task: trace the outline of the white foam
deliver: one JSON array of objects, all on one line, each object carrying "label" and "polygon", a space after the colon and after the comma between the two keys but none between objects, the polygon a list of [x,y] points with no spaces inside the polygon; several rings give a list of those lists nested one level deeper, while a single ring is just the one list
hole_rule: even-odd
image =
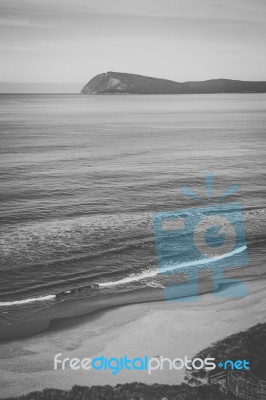
[{"label": "white foam", "polygon": [[[141,274],[137,274],[131,275],[125,278],[115,281],[99,283],[99,287],[107,287],[125,284],[142,280],[146,278],[150,278],[155,277],[161,273],[165,273],[188,267],[207,264],[227,258],[244,251],[248,248],[244,245],[228,253],[218,256],[211,258],[203,259],[181,263],[179,264],[177,263],[169,265],[164,268],[142,272]],[[56,295],[52,294],[52,295],[43,296],[21,300],[14,301],[8,302],[0,302],[0,306],[6,306],[21,305],[41,301],[47,301],[56,298]],[[70,292],[69,290],[64,293]]]},{"label": "white foam", "polygon": [[210,258],[193,261],[186,262],[178,264],[179,263],[172,264],[163,268],[152,270],[139,274],[131,275],[127,277],[120,280],[108,282],[104,282],[99,284],[100,287],[106,287],[118,285],[142,280],[142,279],[154,277],[162,273],[170,272],[179,269],[193,266],[204,265],[227,258],[244,251],[248,248],[244,245],[228,253]]},{"label": "white foam", "polygon": [[46,295],[48,296],[44,296],[32,298],[21,300],[14,301],[8,302],[0,302],[0,306],[6,306],[19,305],[26,304],[39,301],[45,301],[54,299],[57,296],[55,295]]}]

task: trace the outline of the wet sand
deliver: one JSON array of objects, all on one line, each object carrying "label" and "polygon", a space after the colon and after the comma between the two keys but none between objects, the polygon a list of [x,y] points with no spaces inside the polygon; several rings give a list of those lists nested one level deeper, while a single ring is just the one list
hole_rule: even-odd
[{"label": "wet sand", "polygon": [[[65,299],[57,302],[51,307],[48,303],[34,311],[28,313],[25,311],[23,316],[23,309],[12,315],[5,314],[0,323],[0,340],[9,340],[34,335],[41,332],[54,325],[54,321],[60,319],[59,324],[64,324],[64,319],[66,319],[91,314],[101,310],[105,310],[112,307],[138,303],[142,303],[154,301],[160,301],[164,300],[164,293],[163,289],[146,288],[141,290],[123,293],[119,295],[107,296],[103,296],[95,298],[86,297],[75,300],[69,300]],[[196,293],[202,294],[215,290],[219,290],[222,285],[219,285],[219,282],[215,283],[215,288],[212,280],[200,280],[199,286],[192,284],[188,285],[186,296],[188,297]],[[173,294],[176,296],[176,289]]]},{"label": "wet sand", "polygon": [[[121,357],[125,355],[131,358],[147,356],[151,357],[160,356],[173,358],[186,356],[191,357],[214,342],[227,336],[245,329],[266,320],[266,311],[265,279],[261,279],[247,282],[249,295],[241,299],[232,299],[210,293],[203,294],[199,297],[197,302],[186,299],[178,301],[153,301],[116,307],[96,312],[87,316],[63,319],[52,322],[47,330],[34,336],[3,342],[0,348],[0,356],[3,360],[1,373],[0,392],[1,397],[20,395],[35,390],[41,390],[47,387],[69,389],[75,384],[91,386],[96,385],[123,383],[137,381],[148,383],[160,383],[177,384],[183,381],[184,371],[155,370],[150,377],[146,371],[122,371],[115,376],[109,371],[82,370],[74,371],[68,368],[64,370],[53,370],[53,364],[54,356],[58,353],[62,353],[64,357],[91,358],[103,355],[107,357]],[[71,308],[60,313],[68,317],[77,310]],[[103,305],[104,299],[100,299],[98,303],[94,305],[95,309]],[[85,303],[79,305],[81,312],[85,310]],[[150,300],[156,295],[154,290],[150,295]],[[115,305],[109,303],[109,308]],[[138,301],[143,300],[140,295]]]}]

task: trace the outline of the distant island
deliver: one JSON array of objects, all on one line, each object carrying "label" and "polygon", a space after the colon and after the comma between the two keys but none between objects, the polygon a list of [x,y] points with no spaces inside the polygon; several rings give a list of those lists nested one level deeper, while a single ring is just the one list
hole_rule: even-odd
[{"label": "distant island", "polygon": [[107,73],[98,74],[85,85],[81,91],[82,94],[89,95],[120,94],[198,94],[231,93],[266,93],[266,81],[247,81],[224,79],[214,79],[203,81],[190,81],[181,83],[169,80],[156,78],[140,75],[116,72],[105,72]]}]

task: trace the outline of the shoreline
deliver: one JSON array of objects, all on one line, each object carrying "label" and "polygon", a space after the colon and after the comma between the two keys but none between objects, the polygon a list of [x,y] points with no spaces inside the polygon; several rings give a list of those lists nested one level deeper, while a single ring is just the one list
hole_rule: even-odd
[{"label": "shoreline", "polygon": [[[146,289],[108,296],[104,296],[96,298],[90,298],[86,297],[74,300],[62,300],[49,307],[45,307],[31,313],[30,318],[16,321],[14,321],[8,316],[1,315],[5,322],[0,322],[0,343],[24,338],[30,336],[36,335],[51,329],[59,323],[68,323],[64,320],[79,318],[86,318],[86,316],[96,314],[99,312],[107,312],[113,308],[136,304],[143,304],[152,302],[169,301],[177,301],[182,303],[182,298],[186,302],[188,298],[194,295],[193,291],[194,287],[191,284],[190,289],[185,296],[177,297],[173,297],[173,299],[165,299],[163,289],[159,288]],[[213,280],[205,280],[199,279],[199,284],[198,297],[208,293],[217,293],[225,289],[226,287],[234,285],[236,277],[226,278],[226,284],[217,282],[213,288]],[[256,280],[266,279],[266,273],[261,276],[242,277],[241,282],[258,281]]]},{"label": "shoreline", "polygon": [[266,312],[265,279],[248,281],[249,294],[243,299],[233,299],[215,296],[211,293],[202,294],[196,302],[154,301],[115,307],[71,320],[70,318],[55,320],[47,330],[37,335],[10,341],[2,342],[0,349],[0,356],[4,361],[5,369],[1,370],[0,384],[1,388],[0,397],[15,396],[50,387],[66,390],[71,388],[74,384],[88,386],[108,384],[114,386],[120,383],[127,383],[137,381],[149,384],[155,383],[178,384],[184,380],[184,370],[177,371],[161,370],[156,371],[150,376],[142,371],[123,371],[117,375],[113,375],[108,371],[74,371],[70,369],[60,370],[53,370],[53,362],[55,354],[62,353],[63,357],[78,358],[103,356],[108,357],[120,357],[126,355],[131,358],[144,356],[155,357],[159,355],[171,358],[188,356],[193,357],[201,350],[208,347],[213,343],[230,335],[239,332],[266,320]]}]

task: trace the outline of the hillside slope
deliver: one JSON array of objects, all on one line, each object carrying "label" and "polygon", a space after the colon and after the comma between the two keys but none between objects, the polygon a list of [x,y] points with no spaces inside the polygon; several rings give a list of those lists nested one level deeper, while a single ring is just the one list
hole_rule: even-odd
[{"label": "hillside slope", "polygon": [[81,91],[82,94],[90,95],[103,94],[197,94],[220,93],[246,93],[250,92],[257,93],[266,93],[266,82],[258,82],[222,79],[218,79],[203,81],[187,82],[181,83],[169,80],[150,77],[140,75],[115,72],[105,72],[107,73],[98,74],[85,85]]}]

